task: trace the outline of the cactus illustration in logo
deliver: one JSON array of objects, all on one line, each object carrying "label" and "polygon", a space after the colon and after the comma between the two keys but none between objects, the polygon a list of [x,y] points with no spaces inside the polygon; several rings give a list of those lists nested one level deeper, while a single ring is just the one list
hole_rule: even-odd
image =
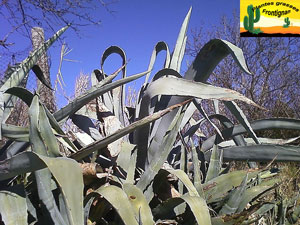
[{"label": "cactus illustration in logo", "polygon": [[[259,8],[256,9],[254,14],[253,5],[249,5],[247,8],[248,16],[245,16],[244,19],[244,28],[250,32],[250,33],[257,34],[262,33],[262,31],[258,28],[259,29],[254,29],[254,23],[257,23],[259,21],[260,17],[260,12]],[[254,15],[255,13],[255,17],[254,19]]]},{"label": "cactus illustration in logo", "polygon": [[283,28],[288,28],[290,26],[290,22],[289,17],[288,17],[284,18],[285,25],[284,23]]}]

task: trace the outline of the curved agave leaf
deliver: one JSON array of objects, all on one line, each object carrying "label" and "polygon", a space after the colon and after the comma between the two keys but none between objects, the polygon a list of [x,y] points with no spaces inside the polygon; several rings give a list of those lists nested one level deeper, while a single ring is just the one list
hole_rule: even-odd
[{"label": "curved agave leaf", "polygon": [[32,68],[32,70],[34,73],[38,78],[41,82],[42,83],[48,88],[51,90],[54,90],[51,87],[51,83],[46,80],[41,69],[38,65],[34,65]]},{"label": "curved agave leaf", "polygon": [[198,82],[189,81],[189,80],[182,79],[171,77],[163,77],[151,83],[148,87],[145,96],[150,99],[157,95],[163,95],[182,96],[189,97],[191,96],[202,99],[216,99],[228,101],[231,100],[239,100],[257,107],[261,107],[255,103],[251,100],[247,98],[235,91],[228,89],[214,86]]},{"label": "curved agave leaf", "polygon": [[[152,54],[148,68],[148,71],[152,71],[154,64],[156,60],[157,55],[162,51],[165,50],[166,52],[165,64],[165,68],[169,68],[168,67],[170,63],[170,54],[168,46],[165,42],[161,41],[156,44],[153,50]],[[150,77],[151,72],[150,72],[146,75],[145,80],[143,86],[145,87],[148,82],[148,81]]]},{"label": "curved agave leaf", "polygon": [[184,195],[180,197],[190,206],[190,207],[194,215],[196,220],[199,225],[210,225],[211,223],[211,218],[209,212],[208,207],[204,199],[200,197],[196,196]]},{"label": "curved agave leaf", "polygon": [[251,74],[248,69],[245,60],[242,50],[236,46],[227,41],[219,39],[214,39],[207,42],[197,55],[194,61],[185,74],[184,78],[190,80],[201,82],[206,82],[209,76],[214,69],[223,58],[230,54],[243,71],[249,74]]},{"label": "curved agave leaf", "polygon": [[160,205],[156,207],[153,211],[155,218],[159,218],[163,219],[172,217],[176,217],[176,213],[172,213],[176,207],[180,205],[181,203],[186,202],[189,206],[190,207],[197,222],[197,224],[202,225],[208,225],[212,224],[211,222],[211,218],[209,212],[208,207],[204,199],[198,196],[191,196],[187,194],[180,197],[171,198],[164,202]]},{"label": "curved agave leaf", "polygon": [[172,174],[179,178],[180,181],[184,184],[188,191],[188,194],[191,196],[199,196],[198,192],[193,184],[190,180],[187,174],[182,170],[180,170],[168,169],[167,171]]},{"label": "curved agave leaf", "polygon": [[134,214],[132,205],[126,194],[122,189],[112,185],[110,186],[101,186],[98,190],[97,188],[96,192],[102,195],[116,210],[126,225],[138,225],[137,219]]},{"label": "curved agave leaf", "polygon": [[[265,119],[253,121],[250,124],[253,130],[256,131],[274,129],[285,129],[300,130],[300,120],[295,119],[281,118],[272,118],[268,119]],[[246,133],[246,132],[245,128],[241,125],[236,125],[233,127],[228,129],[222,130],[222,134],[225,139],[228,139],[232,137],[237,135]],[[212,147],[215,142],[216,137],[217,136],[213,135],[203,142],[203,143],[202,147],[203,151],[206,151],[212,148]],[[217,144],[219,144],[221,140],[217,140]]]},{"label": "curved agave leaf", "polygon": [[135,216],[138,218],[140,214],[141,218],[141,224],[149,225],[153,225],[154,223],[152,213],[147,201],[146,200],[141,190],[132,184],[126,183],[123,185],[123,189],[127,195],[130,202],[134,210]]},{"label": "curved agave leaf", "polygon": [[[261,144],[267,144],[280,145],[284,145],[289,144],[299,139],[300,137],[300,136],[296,137],[287,139],[280,139],[264,138],[260,138],[259,136],[258,140],[259,140]],[[234,141],[230,140],[229,141],[225,141],[220,143],[219,146],[223,148],[232,147],[236,146],[235,145]],[[252,138],[245,138],[247,145],[256,145],[256,144]]]},{"label": "curved agave leaf", "polygon": [[[120,86],[120,88],[119,92],[115,91],[118,89],[116,89],[112,91],[113,103],[114,108],[113,109],[114,114],[119,120],[124,127],[125,125],[125,120],[124,116],[125,116],[124,110],[125,104],[125,84]],[[111,46],[105,50],[101,59],[101,69],[103,74],[104,72],[103,67],[104,63],[108,56],[114,53],[118,54],[122,59],[122,78],[124,79],[126,76],[126,55],[124,51],[120,47],[116,46]]]},{"label": "curved agave leaf", "polygon": [[244,160],[257,161],[271,161],[274,159],[277,161],[295,161],[299,162],[300,160],[300,148],[295,146],[276,145],[272,145],[263,144],[259,145],[240,146],[225,148],[223,151],[223,155],[224,161],[241,160],[246,161]]}]

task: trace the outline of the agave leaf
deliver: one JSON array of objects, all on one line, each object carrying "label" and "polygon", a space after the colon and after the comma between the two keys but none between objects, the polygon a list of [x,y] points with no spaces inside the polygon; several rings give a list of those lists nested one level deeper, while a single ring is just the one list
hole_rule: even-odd
[{"label": "agave leaf", "polygon": [[[137,184],[137,187],[143,190],[151,183],[154,177],[158,172],[162,166],[165,161],[166,161],[169,154],[176,139],[179,129],[186,107],[181,106],[181,110],[177,114],[170,126],[167,133],[166,133],[162,143],[160,143],[160,151],[156,151],[156,153],[153,157],[153,160],[151,161],[149,166],[142,175],[140,179]],[[147,200],[149,201],[152,199],[150,199],[146,196]],[[187,103],[189,102],[184,102]],[[146,158],[141,158],[144,159]]]},{"label": "agave leaf", "polygon": [[81,149],[77,152],[70,156],[74,159],[79,160],[87,156],[95,151],[100,149],[106,146],[116,140],[130,133],[140,127],[152,122],[153,121],[158,119],[174,109],[183,105],[187,103],[189,101],[185,101],[185,102],[170,107],[166,109],[144,118],[141,120],[137,121],[126,127],[121,129],[114,133],[106,137],[101,140],[95,142],[90,145],[86,146],[86,147]]},{"label": "agave leaf", "polygon": [[185,51],[186,38],[186,34],[190,17],[191,15],[192,7],[191,7],[188,12],[183,22],[177,39],[174,51],[172,55],[172,57],[169,68],[176,70],[179,72],[178,68],[180,68],[182,57],[182,56]]},{"label": "agave leaf", "polygon": [[[164,50],[166,51],[165,64],[164,68],[168,68],[168,67],[170,63],[170,54],[168,46],[165,42],[161,41],[156,44],[153,50],[152,54],[148,68],[148,71],[152,71],[154,64],[156,60],[157,55],[162,51]],[[148,81],[150,77],[151,72],[150,72],[146,75],[145,80],[143,86],[145,87],[148,82]]]},{"label": "agave leaf", "polygon": [[[265,186],[264,184],[260,184],[262,185],[254,186],[246,190],[245,191],[241,201],[238,207],[237,212],[238,213],[242,212],[250,201],[257,197],[263,193],[271,189],[272,187],[272,185]],[[276,180],[275,179],[271,182],[275,184]]]},{"label": "agave leaf", "polygon": [[209,212],[208,207],[204,199],[198,196],[197,196],[184,195],[180,197],[190,206],[191,210],[193,213],[198,224],[201,225],[210,225],[211,223],[211,218]]},{"label": "agave leaf", "polygon": [[141,190],[132,184],[126,183],[123,185],[123,189],[127,195],[130,202],[134,210],[135,216],[138,217],[141,215],[141,224],[149,225],[153,225],[154,223],[152,213],[150,208]]},{"label": "agave leaf", "polygon": [[127,142],[123,141],[122,140],[121,146],[121,150],[116,161],[118,166],[120,167],[127,172],[129,167],[130,167],[131,163],[130,164],[132,153],[136,148],[136,146]]},{"label": "agave leaf", "polygon": [[101,58],[101,64],[100,62],[102,73],[104,73],[103,66],[105,62],[106,59],[112,54],[118,54],[122,59],[122,63],[123,79],[125,76],[126,70],[125,66],[126,64],[126,55],[124,51],[120,47],[116,46],[109,46],[104,52]]},{"label": "agave leaf", "polygon": [[26,196],[25,191],[23,185],[16,185],[8,187],[4,189],[0,190],[0,200],[1,202],[0,207],[1,217],[4,224],[8,225],[12,225],[16,224],[21,225],[27,225],[27,211]]},{"label": "agave leaf", "polygon": [[223,159],[222,149],[218,149],[218,146],[216,145],[213,146],[212,152],[208,169],[206,177],[205,182],[207,182],[218,176],[220,172],[222,164],[222,157]]},{"label": "agave leaf", "polygon": [[[253,121],[250,124],[253,130],[256,131],[274,129],[285,129],[300,130],[300,120],[295,119],[281,118],[272,118],[268,119],[265,119]],[[222,131],[222,134],[225,139],[229,139],[229,138],[237,135],[246,133],[247,132],[243,126],[241,125],[236,125],[232,128],[229,128]],[[202,148],[204,152],[205,151],[206,151],[212,148],[212,147],[215,142],[216,137],[217,136],[213,135],[203,142]],[[220,140],[219,139],[216,144],[220,144]]]},{"label": "agave leaf", "polygon": [[14,126],[15,125],[6,124],[2,124],[2,128],[1,126],[2,131],[2,135],[5,137],[13,140],[18,141],[28,142],[29,140],[29,131],[28,127]]},{"label": "agave leaf", "polygon": [[[83,224],[84,219],[83,204],[83,194],[82,196],[84,186],[83,185],[83,181],[82,170],[76,161],[66,158],[51,158],[39,155],[39,157],[47,166],[53,175],[60,187],[66,207],[67,214],[69,221],[70,225],[79,225]],[[72,171],[72,176],[70,176],[70,171]]]},{"label": "agave leaf", "polygon": [[[48,168],[45,168],[34,172],[35,177],[37,185],[39,199],[43,202],[44,206],[49,212],[54,223],[57,224],[65,224],[65,221],[60,213],[55,201],[53,194],[51,190],[51,174]],[[47,153],[47,149],[41,137],[39,125],[39,121],[40,109],[39,100],[36,94],[33,99],[29,109],[30,129],[30,135],[29,137],[32,149],[32,151],[40,155],[48,156],[52,152],[48,151]]]},{"label": "agave leaf", "polygon": [[185,74],[185,79],[192,80],[199,82],[206,82],[209,77],[211,73],[221,60],[229,54],[233,57],[235,61],[245,73],[251,74],[248,69],[245,60],[242,50],[236,46],[227,41],[219,39],[214,39],[207,42],[197,55],[194,61]]},{"label": "agave leaf", "polygon": [[256,144],[260,144],[260,143],[255,133],[251,127],[251,126],[248,120],[243,112],[238,106],[235,102],[231,101],[225,101],[224,103],[225,105],[231,112],[240,123],[240,124],[244,126],[250,136],[251,137],[252,137]]},{"label": "agave leaf", "polygon": [[131,203],[126,194],[121,188],[112,185],[110,186],[102,186],[98,189],[95,191],[97,192],[103,196],[116,210],[122,219],[125,225],[138,225],[137,218],[135,217],[133,208]]},{"label": "agave leaf", "polygon": [[200,197],[204,198],[204,193],[201,180],[201,176],[200,163],[201,163],[198,158],[197,149],[194,145],[193,140],[190,141],[192,148],[193,163],[194,169],[194,185]]},{"label": "agave leaf", "polygon": [[39,114],[39,128],[38,128],[40,132],[39,133],[44,142],[46,147],[48,151],[52,155],[56,157],[61,156],[61,154],[59,150],[59,146],[58,145],[57,140],[51,128],[51,126],[45,111],[44,108],[44,106],[40,105]]},{"label": "agave leaf", "polygon": [[32,68],[32,70],[37,77],[41,82],[42,83],[48,88],[51,90],[54,90],[51,87],[51,83],[46,80],[41,69],[38,65],[34,65]]},{"label": "agave leaf", "polygon": [[0,152],[0,161],[11,158],[12,157],[18,153],[21,152],[25,151],[30,145],[29,142],[18,142],[10,140],[9,140],[1,147]]},{"label": "agave leaf", "polygon": [[221,209],[219,213],[219,215],[232,214],[236,212],[238,208],[238,207],[242,201],[242,198],[246,189],[248,178],[248,174],[246,174],[246,175],[242,182],[240,186],[236,188],[233,192],[230,193],[230,197],[229,198],[225,203]]},{"label": "agave leaf", "polygon": [[[14,108],[15,105],[17,101],[17,98],[15,96],[11,96],[10,100],[6,103],[4,108],[2,120],[2,124],[6,124],[5,123],[9,117]],[[1,93],[0,95],[0,103],[1,101]],[[0,132],[1,134],[1,130]]]},{"label": "agave leaf", "polygon": [[223,151],[223,155],[224,161],[240,160],[261,161],[271,161],[275,158],[276,161],[300,161],[300,148],[296,146],[274,145],[261,144],[261,145],[238,146],[234,147],[225,148]]},{"label": "agave leaf", "polygon": [[37,95],[36,94],[33,98],[32,102],[29,109],[30,128],[29,135],[30,133],[29,139],[30,137],[30,142],[32,146],[32,150],[38,154],[47,156],[49,153],[47,150],[45,145],[40,135],[39,120],[40,110],[39,103],[39,99]]},{"label": "agave leaf", "polygon": [[[38,48],[28,57],[19,65],[13,70],[10,73],[12,74],[6,74],[6,77],[9,77],[5,82],[0,88],[0,122],[2,123],[3,118],[4,106],[8,104],[9,100],[11,99],[11,95],[3,93],[8,89],[14,86],[18,86],[29,72],[30,70],[36,63],[44,52],[48,50],[48,49],[66,30],[69,26],[66,26],[60,30],[42,45]],[[0,132],[0,140],[1,138],[1,130]]]},{"label": "agave leaf", "polygon": [[[191,137],[195,134],[197,135],[198,132],[199,134],[199,128],[201,124],[202,124],[205,119],[204,118],[200,120],[195,123],[192,122],[193,118],[191,118],[190,123],[191,126],[190,127],[184,134],[183,137],[187,137],[187,136]],[[205,135],[201,132],[202,134],[200,135]]]},{"label": "agave leaf", "polygon": [[181,205],[183,205],[184,202],[183,199],[176,197],[174,198],[170,198],[163,202],[157,206],[152,210],[153,216],[155,217],[155,221],[157,221],[157,219],[168,219],[176,217],[176,216],[180,214],[176,214],[175,209],[177,207]]},{"label": "agave leaf", "polygon": [[[300,136],[296,137],[287,139],[281,139],[263,138],[259,137],[258,139],[261,144],[267,144],[280,145],[284,145],[289,144],[299,139],[300,137]],[[234,141],[230,140],[229,141],[225,141],[219,144],[220,147],[224,148],[231,147],[235,146],[235,145]],[[256,144],[252,138],[245,138],[245,140],[247,143],[247,145],[256,145]]]},{"label": "agave leaf", "polygon": [[153,209],[153,215],[154,215],[156,219],[167,219],[171,218],[176,217],[176,212],[175,214],[174,209],[184,202],[188,204],[192,211],[198,224],[208,225],[211,224],[211,218],[209,214],[208,207],[204,199],[198,196],[191,196],[187,194],[184,195],[180,197],[171,198],[167,200]]},{"label": "agave leaf", "polygon": [[134,180],[136,165],[137,154],[137,150],[135,150],[131,156],[130,161],[130,165],[129,163],[126,179],[126,183],[133,184],[134,184]]},{"label": "agave leaf", "polygon": [[93,195],[87,202],[84,207],[84,225],[87,225],[88,223],[90,209],[95,198]]},{"label": "agave leaf", "polygon": [[[181,149],[180,160],[180,170],[185,171],[183,172],[187,173],[187,167],[188,161],[187,150],[184,145],[184,143],[183,145],[184,140],[181,140],[179,144],[180,144]],[[183,182],[179,180],[178,185],[178,189],[180,194],[184,194],[184,186]]]},{"label": "agave leaf", "polygon": [[[151,100],[154,96],[159,95],[171,95],[186,96],[182,99],[191,96],[204,99],[213,99],[230,100],[237,99],[257,106],[255,103],[238,93],[231,90],[213,86],[201,83],[192,82],[184,79],[180,79],[172,77],[163,77],[151,83],[148,87],[141,103],[141,109],[140,113],[139,118],[143,118],[145,116],[149,114],[149,107],[151,104]],[[175,110],[172,115],[168,115],[166,118],[162,119],[159,125],[155,130],[155,135],[152,141],[148,150],[149,160],[150,162],[152,160],[151,156],[155,154],[155,150],[159,148],[159,144],[162,140],[162,138],[166,131],[166,127],[168,127],[174,117]],[[137,144],[139,149],[142,149],[141,152],[147,152],[146,147],[148,144],[149,126],[135,132],[135,140]],[[178,98],[174,98],[168,103],[177,102]],[[140,167],[144,165],[142,164],[138,164]]]},{"label": "agave leaf", "polygon": [[168,169],[167,171],[172,174],[179,178],[180,181],[184,184],[187,189],[190,196],[198,196],[199,198],[199,195],[195,187],[191,181],[190,180],[188,176],[184,171],[180,170]]},{"label": "agave leaf", "polygon": [[189,104],[188,108],[187,108],[186,112],[182,121],[182,123],[180,127],[180,129],[181,131],[188,122],[189,122],[192,117],[192,116],[197,109],[195,105],[193,104]]},{"label": "agave leaf", "polygon": [[[119,87],[119,92],[114,92],[118,90],[116,89],[115,88],[112,92],[114,108],[113,109],[114,114],[119,120],[124,127],[125,125],[125,120],[124,116],[125,116],[124,110],[125,104],[125,84]],[[110,46],[103,54],[101,61],[101,69],[104,74],[103,65],[108,56],[114,53],[119,54],[122,59],[122,78],[124,79],[126,76],[126,55],[124,51],[120,47],[116,46]]]},{"label": "agave leaf", "polygon": [[[79,166],[76,162],[70,159],[64,158],[51,158],[40,155],[33,152],[24,152],[15,156],[0,163],[0,180],[5,180],[12,177],[29,172],[31,172],[45,168],[47,165],[60,187],[65,201],[68,208],[68,217],[70,220],[70,224],[83,224],[83,213],[82,206],[83,198],[82,194],[83,188],[83,181],[81,168]],[[57,219],[56,219],[57,223],[65,224]],[[55,201],[50,204],[55,204],[52,207],[56,206]],[[72,171],[72,176],[70,176],[69,171]],[[45,183],[43,187],[44,189],[47,187]],[[49,200],[50,199],[52,201],[50,196]],[[50,176],[49,179],[50,182]]]},{"label": "agave leaf", "polygon": [[[211,118],[215,118],[219,120],[224,127],[229,129],[233,129],[234,124],[229,120],[226,116],[218,114],[216,114],[208,116]],[[243,136],[241,135],[235,135],[237,136],[233,136],[232,138],[235,144],[239,146],[246,146],[247,144]]]},{"label": "agave leaf", "polygon": [[207,114],[204,110],[201,104],[201,101],[199,104],[194,98],[193,102],[196,107],[201,114],[213,127],[216,131],[219,136],[223,139],[225,139],[222,136],[222,135],[219,129],[210,119]]},{"label": "agave leaf", "polygon": [[29,106],[30,106],[34,96],[30,91],[22,87],[12,87],[8,89],[4,92],[11,95],[13,95],[19,98],[23,101]]},{"label": "agave leaf", "polygon": [[[205,198],[207,201],[207,203],[210,203],[220,199],[226,196],[227,192],[231,190],[231,189],[240,185],[245,177],[247,173],[247,171],[234,171],[229,173],[221,175],[203,184],[203,188],[205,196]],[[258,172],[256,171],[254,172],[249,172],[248,178],[250,179],[256,176]]]},{"label": "agave leaf", "polygon": [[[177,68],[176,70],[179,72],[180,72],[183,58],[185,54],[187,40],[187,36],[185,36],[180,52],[178,59]],[[173,56],[172,59],[174,56],[173,54]]]},{"label": "agave leaf", "polygon": [[229,89],[214,86],[198,82],[188,81],[190,80],[181,79],[173,77],[163,77],[155,81],[150,84],[146,92],[149,99],[157,95],[187,96],[186,97],[191,96],[202,99],[216,99],[228,101],[233,100],[239,100],[252,105],[259,107],[256,103],[240,94],[239,93]]},{"label": "agave leaf", "polygon": [[[12,95],[16,96],[26,103],[29,107],[31,104],[34,96],[31,92],[24,88],[20,87],[13,87],[6,90],[5,94],[6,93],[8,93]],[[56,120],[47,108],[44,107],[44,109],[50,123],[56,132],[63,137],[64,141],[65,142],[66,142],[69,148],[73,151],[77,151],[77,147],[67,138],[64,132],[59,125]]]}]

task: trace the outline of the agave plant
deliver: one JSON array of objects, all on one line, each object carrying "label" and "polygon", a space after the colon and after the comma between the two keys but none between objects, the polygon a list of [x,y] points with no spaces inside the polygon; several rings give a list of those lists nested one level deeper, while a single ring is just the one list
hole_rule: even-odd
[{"label": "agave plant", "polygon": [[[41,103],[37,93],[33,93],[19,86],[32,68],[41,81],[46,85],[41,72],[35,64],[40,56],[68,27],[63,28],[13,70],[7,73],[0,89],[0,101],[1,137],[7,140],[0,150],[0,197],[1,201],[0,210],[1,218],[5,224],[173,224],[250,224],[271,214],[275,215],[279,210],[281,215],[273,218],[282,222],[296,223],[299,216],[299,207],[294,204],[298,197],[288,202],[277,197],[267,199],[268,193],[274,193],[279,183],[277,176],[278,171],[270,170],[269,166],[258,170],[256,162],[267,161],[300,161],[300,148],[292,145],[286,145],[294,140],[263,139],[256,136],[255,131],[270,129],[300,129],[300,121],[295,119],[266,119],[249,122],[235,100],[241,101],[259,108],[254,102],[235,91],[207,84],[209,75],[221,60],[230,54],[242,71],[250,74],[241,49],[224,40],[215,39],[207,42],[183,77],[179,74],[187,38],[186,34],[191,11],[190,9],[181,27],[174,51],[171,55],[167,43],[159,42],[154,48],[148,69],[144,72],[126,77],[126,56],[123,50],[116,46],[109,47],[102,56],[100,69],[94,70],[91,74],[92,87],[53,114]],[[30,123],[28,127],[13,126],[5,123],[18,97],[29,106]],[[144,76],[145,81],[139,93],[138,100],[134,108],[125,108],[125,84]],[[201,100],[222,101],[240,123],[235,125],[224,115],[219,114],[219,109],[211,113],[205,112]],[[115,53],[121,56],[123,66],[110,76],[104,73],[103,65],[108,56]],[[208,122],[215,128],[215,135],[209,137],[202,143],[196,143],[193,137],[200,134],[204,122]],[[166,52],[164,68],[149,79],[157,54],[162,51]],[[224,162],[234,160],[247,161],[251,169],[230,171],[230,164]],[[66,134],[62,128],[67,119],[71,119],[74,124],[79,128]],[[196,122],[192,116],[196,110],[204,117]],[[225,129],[220,129],[211,119],[219,120]],[[114,81],[121,71],[123,78]]]}]

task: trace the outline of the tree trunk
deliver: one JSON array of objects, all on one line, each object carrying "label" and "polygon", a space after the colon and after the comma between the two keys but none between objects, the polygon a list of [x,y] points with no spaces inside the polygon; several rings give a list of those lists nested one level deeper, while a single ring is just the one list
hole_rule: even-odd
[{"label": "tree trunk", "polygon": [[[40,97],[41,102],[45,104],[45,105],[49,110],[52,113],[56,111],[56,107],[55,98],[53,91],[48,88],[44,85],[37,79],[37,91]],[[32,41],[34,51],[36,49],[44,43],[44,32],[42,28],[38,27],[34,27],[31,31],[32,35]],[[50,78],[50,74],[48,62],[48,58],[47,53],[46,53],[41,56],[41,57],[37,64],[40,67],[47,82],[47,83],[51,84]]]}]

